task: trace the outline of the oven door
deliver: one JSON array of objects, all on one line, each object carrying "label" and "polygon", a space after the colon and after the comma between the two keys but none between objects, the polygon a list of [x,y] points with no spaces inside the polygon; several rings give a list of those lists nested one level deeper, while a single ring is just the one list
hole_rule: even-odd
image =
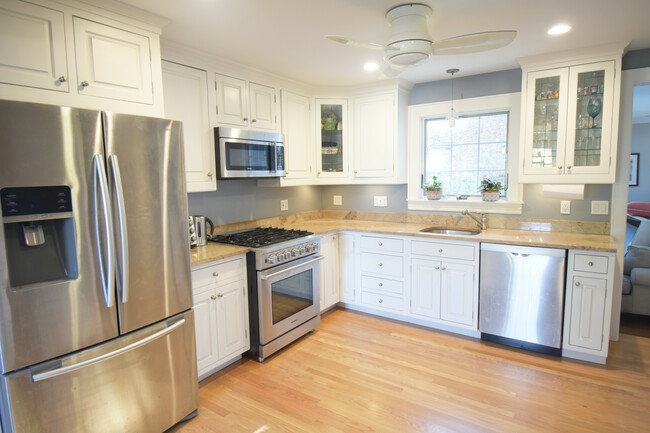
[{"label": "oven door", "polygon": [[260,344],[266,344],[310,319],[319,315],[320,309],[320,261],[325,258],[322,256],[310,256],[267,270],[258,272],[258,283],[260,334]]},{"label": "oven door", "polygon": [[276,177],[284,175],[284,151],[281,143],[250,140],[234,138],[219,138],[219,170],[221,178],[269,177]]}]

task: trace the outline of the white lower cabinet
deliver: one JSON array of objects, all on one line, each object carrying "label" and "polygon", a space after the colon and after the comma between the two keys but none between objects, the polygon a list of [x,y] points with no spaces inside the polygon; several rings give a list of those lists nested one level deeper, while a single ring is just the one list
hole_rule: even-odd
[{"label": "white lower cabinet", "polygon": [[563,356],[605,364],[608,351],[610,320],[611,316],[613,274],[614,270],[615,258],[614,253],[603,253],[569,250],[567,273],[563,346]]},{"label": "white lower cabinet", "polygon": [[340,301],[345,302],[352,303],[356,302],[355,278],[356,274],[355,249],[355,235],[348,233],[339,233],[339,281]]},{"label": "white lower cabinet", "polygon": [[440,319],[440,314],[441,262],[434,260],[413,258],[411,262],[411,313],[415,315],[422,316],[429,319]]},{"label": "white lower cabinet", "polygon": [[195,327],[198,377],[201,379],[237,357],[250,348],[246,272],[245,257],[242,255],[195,267],[192,271],[193,299],[193,307],[195,318]]},{"label": "white lower cabinet", "polygon": [[474,298],[479,292],[474,288],[475,272],[475,267],[472,265],[450,262],[441,262],[441,298],[440,302],[441,308],[440,316],[441,320],[456,324],[472,326],[475,313],[475,305]]},{"label": "white lower cabinet", "polygon": [[338,303],[340,299],[339,290],[339,239],[337,234],[324,235],[321,239],[321,254],[324,258],[321,263],[320,276],[320,310],[322,311],[329,308]]},{"label": "white lower cabinet", "polygon": [[401,313],[405,310],[406,300],[404,286],[405,273],[404,239],[396,237],[369,235],[362,234],[360,237],[359,262],[360,304],[363,306],[392,313]]}]

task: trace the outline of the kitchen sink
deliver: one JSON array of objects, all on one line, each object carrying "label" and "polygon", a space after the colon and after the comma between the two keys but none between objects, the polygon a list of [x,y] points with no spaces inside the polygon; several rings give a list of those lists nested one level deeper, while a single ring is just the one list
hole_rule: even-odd
[{"label": "kitchen sink", "polygon": [[477,228],[476,229],[472,228],[457,228],[435,227],[428,227],[419,231],[425,233],[437,234],[458,235],[475,235],[480,234],[481,230]]}]

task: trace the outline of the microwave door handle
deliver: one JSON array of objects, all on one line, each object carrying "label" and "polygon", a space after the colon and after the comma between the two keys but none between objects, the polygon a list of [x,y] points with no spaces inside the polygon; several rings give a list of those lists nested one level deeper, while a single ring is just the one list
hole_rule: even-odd
[{"label": "microwave door handle", "polygon": [[277,151],[277,143],[275,142],[273,142],[273,159],[274,163],[273,170],[275,172],[277,172],[278,168]]},{"label": "microwave door handle", "polygon": [[322,256],[318,256],[312,260],[293,266],[270,274],[261,274],[260,277],[263,280],[270,279],[274,277],[288,272],[305,266],[315,262],[323,260],[326,257]]},{"label": "microwave door handle", "polygon": [[[112,214],[110,210],[110,199],[107,184],[106,172],[103,160],[103,155],[97,154],[93,155],[94,189],[95,225],[97,254],[99,255],[99,264],[106,307],[110,308],[114,305],[115,265],[115,261],[113,245],[114,240]],[[101,209],[104,219],[104,234],[106,241],[106,254],[102,251],[100,237],[100,224],[99,219],[100,209],[98,208],[101,200]],[[100,197],[98,197],[98,188],[100,193]]]},{"label": "microwave door handle", "polygon": [[120,250],[120,265],[116,267],[119,275],[118,286],[121,290],[121,302],[125,304],[128,300],[129,288],[129,268],[128,245],[128,238],[126,220],[125,203],[123,191],[123,185],[121,179],[121,174],[117,155],[109,155],[109,163],[114,187],[113,189],[116,196],[116,202],[117,206]]}]

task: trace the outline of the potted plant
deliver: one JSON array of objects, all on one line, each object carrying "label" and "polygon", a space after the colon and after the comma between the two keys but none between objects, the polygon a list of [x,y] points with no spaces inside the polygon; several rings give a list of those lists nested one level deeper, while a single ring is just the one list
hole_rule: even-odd
[{"label": "potted plant", "polygon": [[428,200],[437,200],[441,199],[443,193],[442,188],[442,182],[438,180],[436,176],[432,176],[432,181],[430,184],[429,182],[425,183],[424,187],[426,194]]},{"label": "potted plant", "polygon": [[502,190],[504,190],[503,186],[501,182],[494,179],[487,178],[483,178],[480,184],[479,191],[481,191],[482,199],[483,201],[494,202],[499,200]]}]

